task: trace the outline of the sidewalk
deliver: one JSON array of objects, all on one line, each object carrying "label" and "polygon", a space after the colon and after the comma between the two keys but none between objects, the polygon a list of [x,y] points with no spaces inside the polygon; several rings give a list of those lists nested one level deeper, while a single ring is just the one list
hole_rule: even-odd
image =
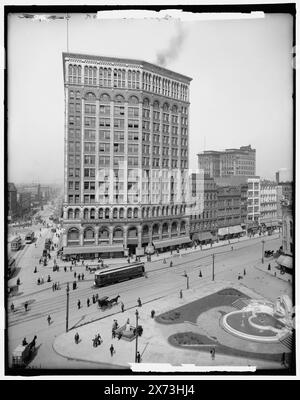
[{"label": "sidewalk", "polygon": [[[160,324],[150,317],[151,309],[155,310],[156,316],[164,312],[206,296],[227,287],[236,287],[252,297],[258,297],[250,290],[234,283],[223,281],[206,284],[199,289],[184,290],[182,299],[176,294],[153,301],[138,307],[120,312],[118,306],[115,314],[72,330],[59,336],[54,340],[53,347],[56,353],[69,359],[102,363],[110,363],[117,367],[129,367],[135,360],[135,352],[136,340],[129,342],[124,340],[112,339],[111,335],[113,320],[117,319],[120,327],[129,319],[131,326],[136,326],[136,310],[138,310],[138,324],[143,326],[143,334],[138,339],[138,349],[144,364],[159,363],[169,363],[174,366],[179,366],[185,364],[205,366],[245,366],[254,365],[259,368],[281,368],[277,362],[271,361],[250,359],[216,353],[216,359],[212,360],[208,348],[203,347],[203,351],[175,347],[168,343],[168,336],[177,331],[184,331],[180,324],[174,324],[170,325]],[[104,342],[98,347],[93,347],[92,340],[99,332]],[[189,324],[185,331],[198,331],[202,327]],[[81,341],[75,345],[74,336],[77,331]],[[116,352],[111,357],[110,350],[112,343]],[[151,370],[156,367],[152,365]],[[141,364],[138,368],[143,368]]]}]

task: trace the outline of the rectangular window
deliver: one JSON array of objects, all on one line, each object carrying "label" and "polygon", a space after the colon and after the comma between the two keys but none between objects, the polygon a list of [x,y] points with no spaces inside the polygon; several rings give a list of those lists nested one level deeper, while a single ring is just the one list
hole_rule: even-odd
[{"label": "rectangular window", "polygon": [[114,115],[119,116],[124,116],[125,112],[124,110],[124,106],[115,106],[114,109]]},{"label": "rectangular window", "polygon": [[104,130],[100,130],[99,133],[99,140],[110,140],[110,131]]},{"label": "rectangular window", "polygon": [[69,155],[69,164],[74,164],[74,155]]},{"label": "rectangular window", "polygon": [[114,143],[114,153],[124,153],[124,144],[122,143]]},{"label": "rectangular window", "polygon": [[135,107],[128,107],[128,117],[131,118],[138,117],[139,115],[139,109]]},{"label": "rectangular window", "polygon": [[85,113],[90,114],[95,114],[96,112],[96,105],[86,104],[85,105]]},{"label": "rectangular window", "polygon": [[99,156],[99,166],[103,167],[111,165],[110,164],[110,157],[106,156]]},{"label": "rectangular window", "polygon": [[133,129],[138,129],[139,125],[138,120],[128,120],[128,128]]},{"label": "rectangular window", "polygon": [[80,168],[75,168],[75,177],[80,177]]},{"label": "rectangular window", "polygon": [[69,172],[68,176],[71,177],[75,176],[74,175],[74,169],[73,168],[69,168]]},{"label": "rectangular window", "polygon": [[76,181],[75,184],[75,189],[77,192],[80,188],[80,182]]},{"label": "rectangular window", "polygon": [[96,146],[94,142],[85,142],[84,145],[84,152],[96,153],[95,152],[95,148]]},{"label": "rectangular window", "polygon": [[124,120],[122,119],[114,119],[114,128],[124,129]]},{"label": "rectangular window", "polygon": [[128,147],[128,153],[133,154],[138,154],[138,150],[139,148],[138,144],[129,144]]},{"label": "rectangular window", "polygon": [[99,121],[99,126],[102,127],[110,127],[110,119],[108,118],[100,118]]},{"label": "rectangular window", "polygon": [[74,182],[73,181],[69,181],[68,185],[68,189],[71,190],[73,190],[74,186]]},{"label": "rectangular window", "polygon": [[110,106],[108,105],[100,105],[99,110],[100,115],[110,115]]},{"label": "rectangular window", "polygon": [[110,152],[110,143],[100,143],[99,146],[99,152]]},{"label": "rectangular window", "polygon": [[137,141],[139,140],[139,136],[138,132],[133,132],[129,131],[128,134],[128,140],[131,141]]},{"label": "rectangular window", "polygon": [[114,139],[115,143],[117,140],[117,142],[119,141],[123,142],[124,140],[124,132],[122,131],[115,131],[114,134]]},{"label": "rectangular window", "polygon": [[80,142],[76,142],[75,145],[75,152],[78,152],[76,153],[81,152],[81,143]]},{"label": "rectangular window", "polygon": [[84,139],[87,140],[95,140],[95,130],[85,130],[84,133]]}]

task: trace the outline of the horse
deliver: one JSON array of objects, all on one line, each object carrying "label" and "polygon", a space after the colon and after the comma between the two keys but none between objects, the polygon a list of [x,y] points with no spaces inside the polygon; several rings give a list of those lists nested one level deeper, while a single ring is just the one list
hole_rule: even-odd
[{"label": "horse", "polygon": [[120,295],[116,296],[116,297],[109,300],[109,301],[111,305],[115,303],[117,304],[118,302],[118,298],[119,300]]}]

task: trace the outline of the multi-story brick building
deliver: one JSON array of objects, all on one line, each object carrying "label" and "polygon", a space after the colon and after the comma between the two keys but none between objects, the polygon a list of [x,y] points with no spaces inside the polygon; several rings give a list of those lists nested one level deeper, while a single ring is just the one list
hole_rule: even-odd
[{"label": "multi-story brick building", "polygon": [[244,234],[244,228],[247,217],[247,193],[248,187],[246,184],[242,184],[238,186],[218,186],[218,212],[217,216],[218,232],[218,236],[221,238],[227,237],[238,236]]},{"label": "multi-story brick building", "polygon": [[243,146],[238,149],[227,149],[224,151],[206,151],[198,154],[198,163],[199,169],[203,169],[205,174],[208,174],[210,177],[215,178],[233,176],[254,176],[256,169],[256,150],[251,148],[251,145],[247,146]]},{"label": "multi-story brick building", "polygon": [[156,250],[189,242],[189,219],[186,215],[188,204],[185,194],[188,183],[189,97],[189,86],[191,78],[143,61],[78,54],[63,53],[65,99],[65,159],[64,184],[65,188],[64,207],[64,254],[90,257],[126,254],[127,248],[131,253],[142,254],[147,246],[153,244]]},{"label": "multi-story brick building", "polygon": [[200,203],[202,207],[198,207],[199,213],[193,213],[190,217],[190,231],[192,240],[198,242],[206,242],[214,239],[217,232],[218,224],[217,226],[218,212],[218,191],[217,186],[214,180],[207,175],[204,175],[203,186],[203,190],[198,190],[197,196],[203,196],[203,201]]},{"label": "multi-story brick building", "polygon": [[294,244],[294,226],[293,207],[293,203],[289,203],[287,200],[283,200],[282,203],[282,254],[276,261],[281,267],[283,269],[288,272],[292,272],[293,268]]}]

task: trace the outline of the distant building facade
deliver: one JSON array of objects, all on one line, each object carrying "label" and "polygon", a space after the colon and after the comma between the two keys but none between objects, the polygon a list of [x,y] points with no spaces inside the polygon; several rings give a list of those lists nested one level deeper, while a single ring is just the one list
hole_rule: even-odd
[{"label": "distant building facade", "polygon": [[224,151],[205,151],[198,154],[198,165],[199,169],[203,169],[205,174],[208,174],[210,177],[215,178],[231,176],[255,176],[256,170],[256,150],[251,148],[251,145],[247,146],[242,146],[238,149],[227,149]]},{"label": "distant building facade", "polygon": [[189,179],[186,173],[188,171],[189,89],[191,78],[143,61],[136,60],[63,53],[65,100],[65,123],[64,218],[65,233],[63,238],[64,254],[70,256],[94,257],[117,256],[129,253],[140,255],[151,245],[158,249],[190,243],[189,218],[186,214],[188,203],[185,194]]},{"label": "distant building facade", "polygon": [[8,183],[8,220],[11,221],[17,216],[18,209],[17,202],[17,190],[14,184],[12,183]]},{"label": "distant building facade", "polygon": [[293,181],[293,176],[292,171],[291,169],[283,168],[278,171],[277,171],[275,175],[276,175],[276,180],[277,184],[285,182],[289,182]]},{"label": "distant building facade", "polygon": [[270,229],[278,227],[277,199],[277,186],[276,182],[265,180],[261,180],[260,185],[260,224],[264,225],[265,227]]},{"label": "distant building facade", "polygon": [[31,210],[32,199],[31,192],[22,192],[18,194],[19,215],[21,217],[30,212]]}]

